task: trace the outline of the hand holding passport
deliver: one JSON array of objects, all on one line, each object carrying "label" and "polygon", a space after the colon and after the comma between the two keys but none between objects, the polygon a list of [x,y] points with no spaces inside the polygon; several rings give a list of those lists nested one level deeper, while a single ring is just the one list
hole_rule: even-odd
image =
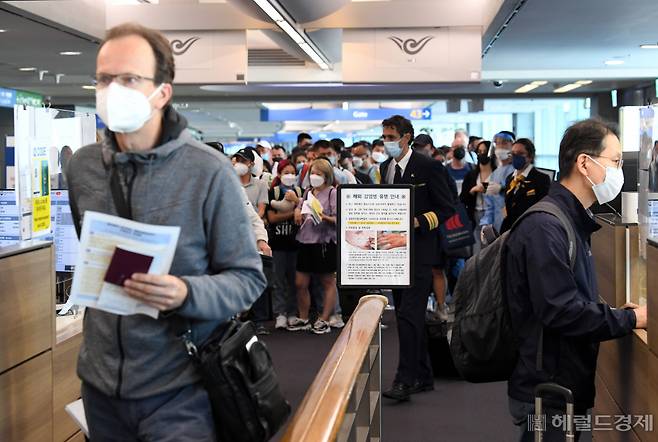
[{"label": "hand holding passport", "polygon": [[125,281],[131,277],[135,273],[148,273],[148,272],[153,261],[153,257],[125,249],[117,246],[114,252],[109,266],[105,276],[104,281],[115,285],[123,287]]}]

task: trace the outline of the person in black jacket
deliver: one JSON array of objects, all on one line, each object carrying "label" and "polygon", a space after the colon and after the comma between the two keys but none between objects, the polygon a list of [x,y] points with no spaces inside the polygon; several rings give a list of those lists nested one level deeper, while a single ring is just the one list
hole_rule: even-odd
[{"label": "person in black jacket", "polygon": [[[540,383],[553,382],[572,390],[576,415],[585,415],[594,404],[595,390],[595,374],[599,342],[628,335],[635,328],[646,328],[647,318],[646,307],[629,304],[618,310],[600,302],[590,246],[590,235],[600,228],[588,208],[595,202],[607,203],[620,192],[623,184],[622,151],[616,128],[599,120],[584,120],[567,129],[560,145],[559,159],[561,180],[551,188],[545,200],[556,204],[569,218],[576,235],[575,266],[571,271],[568,235],[556,217],[546,213],[532,213],[511,231],[505,246],[505,284],[512,327],[519,339],[519,359],[508,382],[509,406],[515,423],[521,427],[522,441],[534,441],[532,429],[528,429],[528,415],[534,414],[534,389]],[[553,426],[552,416],[565,414],[563,401],[549,397],[544,402],[546,421],[545,441],[565,440],[562,430]],[[538,362],[540,335],[544,356]]]},{"label": "person in black jacket", "polygon": [[473,226],[474,230],[475,243],[473,247],[473,255],[477,254],[481,248],[480,227],[480,221],[484,213],[485,206],[484,199],[484,194],[488,185],[489,179],[492,173],[496,168],[496,160],[495,156],[491,154],[491,142],[483,140],[478,143],[476,148],[477,160],[477,166],[467,174],[462,185],[462,190],[459,198],[466,208],[469,217]]},{"label": "person in black jacket", "polygon": [[505,204],[506,216],[501,227],[501,233],[510,229],[513,224],[525,211],[547,195],[551,184],[551,180],[549,176],[534,168],[535,147],[531,140],[524,138],[516,140],[512,148],[512,158],[515,171],[506,180],[504,191],[505,195]]},{"label": "person in black jacket", "polygon": [[[414,130],[410,121],[402,116],[396,115],[383,121],[383,136],[386,152],[389,157],[380,167],[382,184],[409,184],[414,186],[414,208],[415,212],[414,261],[413,288],[393,291],[399,341],[399,361],[396,376],[391,389],[383,393],[385,397],[401,401],[409,400],[411,394],[434,389],[433,377],[427,347],[427,339],[425,327],[425,312],[432,282],[432,273],[431,269],[437,248],[437,232],[439,224],[454,215],[454,202],[451,191],[448,186],[448,174],[444,167],[438,162],[412,151],[410,144],[414,137]],[[394,234],[378,237],[378,249],[395,247],[407,238],[397,238]]]}]

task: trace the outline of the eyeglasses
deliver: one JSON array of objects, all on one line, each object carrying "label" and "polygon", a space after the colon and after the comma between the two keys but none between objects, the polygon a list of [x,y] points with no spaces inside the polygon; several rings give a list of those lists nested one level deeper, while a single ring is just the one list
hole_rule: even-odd
[{"label": "eyeglasses", "polygon": [[108,87],[111,83],[115,81],[122,86],[131,88],[135,88],[141,84],[144,80],[155,82],[156,79],[128,73],[116,74],[109,74],[101,73],[95,75],[93,79],[97,88],[103,88]]},{"label": "eyeglasses", "polygon": [[614,162],[615,163],[617,168],[620,169],[623,167],[623,159],[621,159],[610,157],[598,155],[595,156],[598,158],[602,158],[607,159]]}]

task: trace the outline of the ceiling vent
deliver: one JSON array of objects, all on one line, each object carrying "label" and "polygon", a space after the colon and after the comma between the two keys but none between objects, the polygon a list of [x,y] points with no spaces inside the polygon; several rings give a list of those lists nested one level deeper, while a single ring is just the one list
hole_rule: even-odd
[{"label": "ceiling vent", "polygon": [[301,59],[292,56],[283,50],[279,49],[248,49],[248,66],[297,66],[302,67],[305,65],[305,61]]}]

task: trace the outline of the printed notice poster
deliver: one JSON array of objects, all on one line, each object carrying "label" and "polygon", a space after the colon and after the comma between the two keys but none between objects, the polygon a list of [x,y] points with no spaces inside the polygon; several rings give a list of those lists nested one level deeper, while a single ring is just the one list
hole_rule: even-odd
[{"label": "printed notice poster", "polygon": [[34,237],[45,234],[50,234],[50,183],[48,153],[48,148],[41,146],[33,146],[32,151],[33,164],[32,185],[32,214],[33,218],[32,229],[32,236]]},{"label": "printed notice poster", "polygon": [[413,211],[413,191],[411,186],[383,185],[379,186],[340,186],[338,196],[338,237],[339,254],[338,285],[342,287],[385,288],[401,288],[410,287],[412,283]]}]

